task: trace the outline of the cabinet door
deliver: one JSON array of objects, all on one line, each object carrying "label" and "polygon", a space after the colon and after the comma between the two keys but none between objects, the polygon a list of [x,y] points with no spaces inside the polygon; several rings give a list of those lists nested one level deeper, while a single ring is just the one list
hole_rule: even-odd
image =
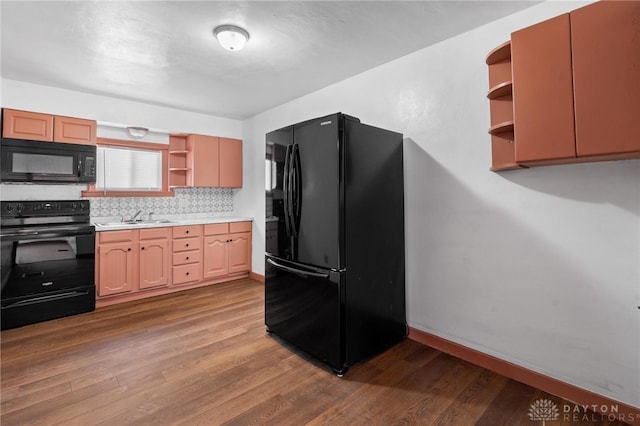
[{"label": "cabinet door", "polygon": [[52,115],[24,111],[5,109],[3,111],[3,137],[8,138],[25,139],[45,141],[53,141],[53,125],[54,119]]},{"label": "cabinet door", "polygon": [[228,251],[228,273],[248,272],[251,268],[251,233],[247,232],[248,233],[230,234],[230,241],[227,245]]},{"label": "cabinet door", "polygon": [[96,121],[69,117],[55,116],[54,119],[54,127],[53,140],[56,142],[72,143],[94,145],[96,144],[96,139],[97,125]]},{"label": "cabinet door", "polygon": [[581,157],[586,156],[635,152],[640,151],[640,1],[604,1],[595,3],[571,12],[571,38],[573,58],[575,103],[577,155]]},{"label": "cabinet door", "polygon": [[512,58],[514,118],[515,161],[521,163],[570,158],[576,157],[575,143],[569,14],[565,14],[512,33],[511,54]]},{"label": "cabinet door", "polygon": [[203,278],[210,278],[227,275],[228,273],[228,265],[227,242],[229,235],[217,235],[213,236],[204,236],[204,267]]},{"label": "cabinet door", "polygon": [[197,187],[215,187],[219,186],[219,142],[218,137],[199,135],[189,135],[187,138],[188,161],[191,171],[188,182],[188,186]]},{"label": "cabinet door", "polygon": [[242,187],[242,141],[237,139],[219,138],[219,187],[232,187],[237,188]]},{"label": "cabinet door", "polygon": [[144,289],[169,285],[171,269],[171,256],[168,239],[156,239],[140,241],[139,264],[139,288]]},{"label": "cabinet door", "polygon": [[134,253],[132,247],[132,241],[126,242],[102,244],[98,247],[99,267],[98,296],[105,296],[133,291],[134,269]]}]

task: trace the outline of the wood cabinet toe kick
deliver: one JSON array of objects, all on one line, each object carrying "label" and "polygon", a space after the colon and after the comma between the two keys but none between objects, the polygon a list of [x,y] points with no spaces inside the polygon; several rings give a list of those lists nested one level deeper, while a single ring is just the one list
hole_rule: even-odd
[{"label": "wood cabinet toe kick", "polygon": [[251,266],[251,221],[235,222],[125,230],[101,231],[96,239],[96,307],[104,306],[248,277]]}]

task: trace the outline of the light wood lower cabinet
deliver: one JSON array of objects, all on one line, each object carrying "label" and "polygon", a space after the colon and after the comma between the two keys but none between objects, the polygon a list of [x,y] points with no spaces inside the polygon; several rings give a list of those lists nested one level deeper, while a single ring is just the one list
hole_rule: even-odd
[{"label": "light wood lower cabinet", "polygon": [[251,264],[251,222],[238,222],[111,231],[99,231],[96,240],[96,260],[97,306],[101,306],[163,294],[244,277],[249,275]]}]

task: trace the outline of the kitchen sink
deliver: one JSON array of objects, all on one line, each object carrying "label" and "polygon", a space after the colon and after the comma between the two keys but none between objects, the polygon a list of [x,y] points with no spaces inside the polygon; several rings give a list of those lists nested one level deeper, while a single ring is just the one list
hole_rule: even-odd
[{"label": "kitchen sink", "polygon": [[130,225],[132,226],[139,225],[158,224],[173,223],[173,221],[166,219],[159,219],[155,220],[127,220],[114,222],[102,223],[95,223],[94,225],[97,227],[106,227],[125,226]]}]

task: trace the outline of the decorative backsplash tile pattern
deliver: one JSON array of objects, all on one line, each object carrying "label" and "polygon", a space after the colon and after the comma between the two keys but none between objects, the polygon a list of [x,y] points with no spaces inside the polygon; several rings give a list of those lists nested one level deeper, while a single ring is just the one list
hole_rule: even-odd
[{"label": "decorative backsplash tile pattern", "polygon": [[145,217],[150,213],[158,216],[172,214],[182,214],[228,212],[233,212],[233,189],[229,188],[182,188],[175,189],[176,197],[125,197],[91,198],[91,217],[130,217],[140,210]]}]

